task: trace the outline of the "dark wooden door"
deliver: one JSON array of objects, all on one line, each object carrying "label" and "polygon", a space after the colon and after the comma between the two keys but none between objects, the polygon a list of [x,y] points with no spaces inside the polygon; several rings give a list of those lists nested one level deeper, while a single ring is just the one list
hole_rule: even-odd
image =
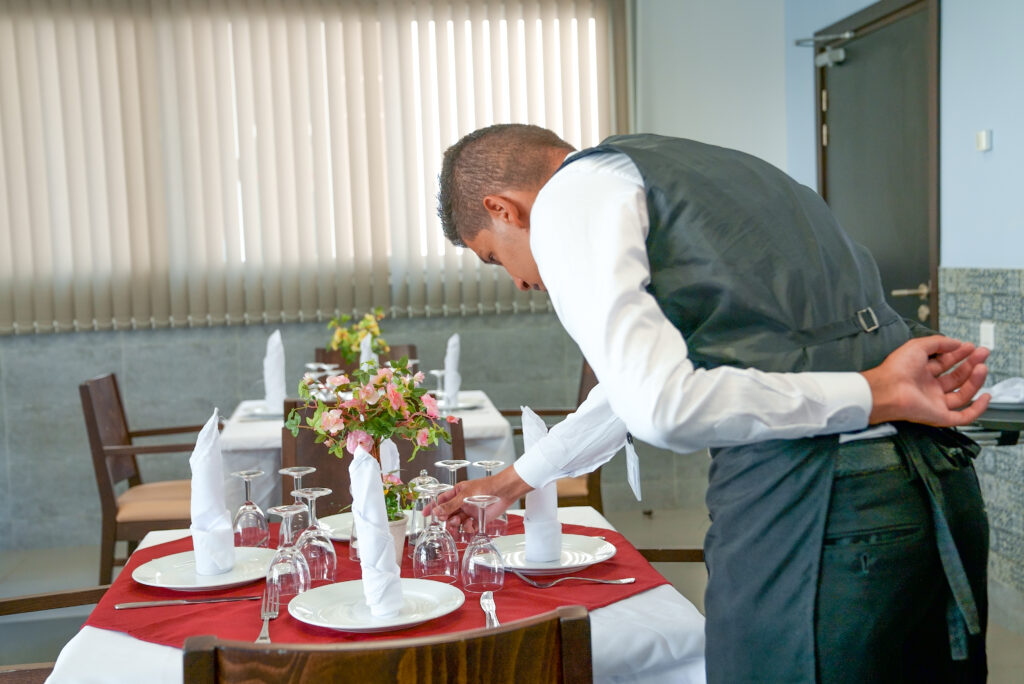
[{"label": "dark wooden door", "polygon": [[819,189],[845,229],[875,256],[890,304],[904,316],[937,329],[937,281],[939,229],[938,198],[938,13],[937,0],[882,1],[818,32],[835,36],[852,30],[854,37],[817,47]]}]

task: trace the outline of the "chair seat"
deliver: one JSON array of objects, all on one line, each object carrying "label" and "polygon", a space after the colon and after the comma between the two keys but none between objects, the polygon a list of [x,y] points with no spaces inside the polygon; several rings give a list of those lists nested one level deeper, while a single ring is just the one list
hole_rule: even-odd
[{"label": "chair seat", "polygon": [[157,520],[185,520],[190,519],[191,480],[171,480],[142,484],[130,488],[117,498],[117,523]]},{"label": "chair seat", "polygon": [[588,497],[588,475],[582,475],[580,476],[560,479],[556,481],[557,496],[560,498],[573,497]]}]

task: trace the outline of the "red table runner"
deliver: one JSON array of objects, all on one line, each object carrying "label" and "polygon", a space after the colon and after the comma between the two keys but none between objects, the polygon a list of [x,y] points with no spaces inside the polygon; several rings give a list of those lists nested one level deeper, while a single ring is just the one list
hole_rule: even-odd
[{"label": "red table runner", "polygon": [[[254,640],[260,629],[259,600],[115,610],[115,603],[174,598],[192,598],[257,595],[261,593],[264,583],[260,581],[232,589],[213,592],[180,592],[142,585],[131,579],[132,570],[149,560],[193,549],[191,537],[136,551],[87,620],[86,625],[125,633],[142,640],[180,648],[188,636],[211,634],[223,639]],[[528,585],[513,574],[507,573],[503,589],[494,593],[498,617],[504,623],[549,611],[564,605],[583,605],[590,611],[669,582],[656,571],[622,535],[611,530],[563,524],[563,533],[604,537],[618,549],[613,558],[572,574],[601,578],[635,577],[637,582],[627,585],[567,582],[548,589],[538,589]],[[279,617],[271,622],[270,630],[273,641],[283,643],[328,643],[410,637],[445,633],[483,627],[485,621],[478,599],[479,594],[467,593],[465,603],[452,613],[413,627],[384,633],[350,633],[311,626],[292,618],[283,604]],[[337,581],[361,579],[358,563],[348,560],[348,545],[344,542],[335,542],[338,558]],[[510,516],[508,534],[523,533],[521,516]],[[411,558],[404,554],[401,575],[412,578]],[[275,524],[271,530],[271,539],[278,538]]]}]

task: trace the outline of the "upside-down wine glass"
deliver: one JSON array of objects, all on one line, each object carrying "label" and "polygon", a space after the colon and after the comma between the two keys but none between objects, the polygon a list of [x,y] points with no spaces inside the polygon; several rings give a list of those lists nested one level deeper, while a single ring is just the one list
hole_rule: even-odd
[{"label": "upside-down wine glass", "polygon": [[503,558],[485,531],[486,508],[498,502],[500,497],[492,495],[473,495],[465,498],[464,502],[478,508],[478,520],[477,531],[473,536],[463,554],[462,571],[462,581],[464,590],[477,593],[501,589],[504,582],[504,569]]},{"label": "upside-down wine glass", "polygon": [[[316,472],[316,468],[311,466],[291,466],[279,469],[279,474],[292,476],[293,480],[292,492],[302,489],[302,476]],[[297,539],[303,530],[307,527],[306,512],[306,508],[302,501],[293,494],[293,503],[298,504],[302,504],[302,511],[293,518],[291,522],[293,526],[291,531],[293,539]],[[282,526],[279,532],[279,546],[283,542],[284,536],[284,525],[282,520]]]},{"label": "upside-down wine glass", "polygon": [[286,504],[268,509],[269,512],[282,517],[281,529],[283,533],[282,542],[274,556],[267,571],[267,585],[268,591],[275,588],[283,605],[287,605],[288,599],[308,590],[311,584],[310,570],[307,560],[294,544],[295,538],[291,531],[294,518],[306,510],[306,506],[302,504]]},{"label": "upside-down wine glass", "polygon": [[417,489],[419,494],[429,497],[431,508],[431,522],[419,537],[413,552],[413,571],[414,577],[449,583],[453,583],[458,579],[459,566],[458,551],[454,540],[444,525],[436,519],[436,496],[442,492],[450,490],[451,486],[439,483],[420,485]]},{"label": "upside-down wine glass", "polygon": [[[446,459],[435,462],[435,465],[448,470],[448,484],[454,488],[456,480],[456,472],[461,469],[469,465],[469,461],[462,459]],[[468,535],[460,528],[455,538],[458,543],[463,544],[468,543]]]},{"label": "upside-down wine glass", "polygon": [[293,495],[308,501],[308,510],[309,524],[299,537],[297,544],[298,550],[306,558],[309,568],[312,582],[322,580],[328,582],[334,582],[337,565],[337,557],[332,540],[324,528],[319,524],[316,514],[316,498],[332,493],[331,488],[313,487],[294,491]]},{"label": "upside-down wine glass", "polygon": [[[486,522],[486,534],[490,537],[496,537],[506,534],[508,525],[508,519],[507,512],[503,512]],[[490,477],[494,468],[502,466],[506,462],[499,460],[482,460],[471,463],[471,465],[484,469],[486,477]]]},{"label": "upside-down wine glass", "polygon": [[427,484],[437,484],[438,480],[428,474],[426,470],[422,469],[417,477],[410,479],[408,486],[418,495],[412,506],[410,518],[410,526],[408,550],[408,555],[411,557],[420,534],[424,531],[427,525],[426,517],[423,512],[429,499],[428,497],[419,495],[418,487]]},{"label": "upside-down wine glass", "polygon": [[257,504],[252,501],[251,492],[251,480],[264,475],[264,471],[255,469],[232,472],[232,476],[241,478],[244,482],[245,494],[245,500],[233,518],[234,546],[239,547],[267,547],[269,543],[269,526],[266,516]]}]

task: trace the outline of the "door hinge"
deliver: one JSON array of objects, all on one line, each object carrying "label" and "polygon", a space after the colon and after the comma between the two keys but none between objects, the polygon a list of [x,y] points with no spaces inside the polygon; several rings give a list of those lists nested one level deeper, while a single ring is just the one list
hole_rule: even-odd
[{"label": "door hinge", "polygon": [[821,112],[828,112],[828,95],[827,90],[822,89],[821,92]]},{"label": "door hinge", "polygon": [[827,123],[822,123],[822,132],[821,137],[822,143],[822,147],[828,147],[828,128]]}]

